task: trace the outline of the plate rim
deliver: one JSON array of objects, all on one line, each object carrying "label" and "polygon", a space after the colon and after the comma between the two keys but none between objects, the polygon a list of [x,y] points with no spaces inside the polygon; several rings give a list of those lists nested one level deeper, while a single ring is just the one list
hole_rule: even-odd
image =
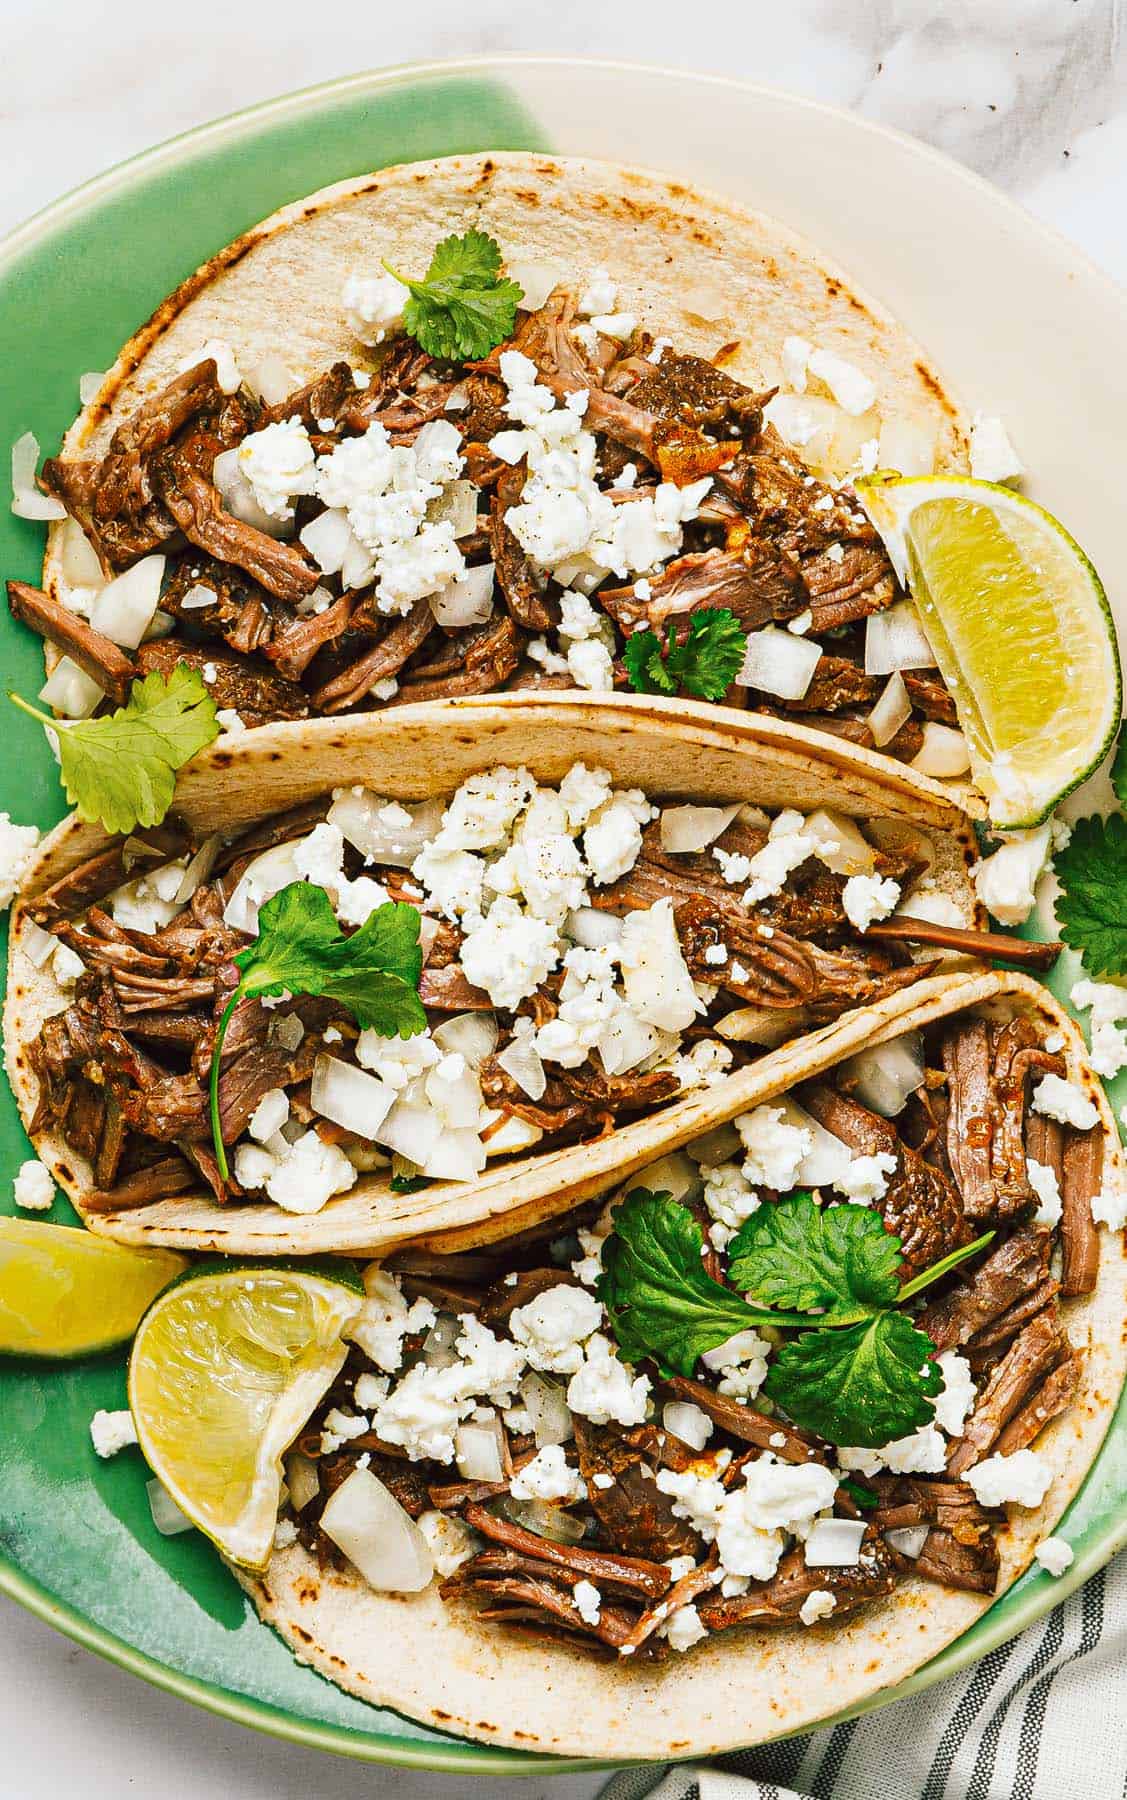
[{"label": "plate rim", "polygon": [[[511,52],[411,61],[361,70],[274,95],[190,127],[107,166],[50,201],[0,235],[0,281],[21,257],[120,191],[199,152],[342,97],[458,75],[517,75],[521,70],[588,71],[690,83],[699,89],[723,88],[840,123],[927,165],[1012,221],[1058,263],[1097,288],[1127,316],[1127,290],[1062,231],[1038,218],[1016,199],[953,157],[893,126],[863,117],[848,107],[797,93],[778,84],[646,60]],[[0,1593],[66,1637],[159,1690],[261,1733],[361,1762],[462,1774],[511,1775],[605,1770],[625,1766],[620,1758],[582,1758],[506,1749],[464,1739],[390,1737],[378,1730],[319,1722],[180,1670],[131,1644],[75,1606],[60,1600],[0,1549]],[[1031,1577],[1051,1584],[1032,1618],[1013,1628],[1002,1618],[989,1629],[990,1612],[983,1615],[974,1647],[964,1650],[965,1635],[891,1690],[879,1689],[862,1702],[804,1729],[826,1729],[911,1695],[959,1672],[1046,1615],[1127,1545],[1127,1513],[1103,1542],[1079,1553],[1063,1578]],[[1068,1512],[1074,1511],[1095,1471],[1094,1463]],[[1116,1411],[1127,1409],[1127,1388]]]}]

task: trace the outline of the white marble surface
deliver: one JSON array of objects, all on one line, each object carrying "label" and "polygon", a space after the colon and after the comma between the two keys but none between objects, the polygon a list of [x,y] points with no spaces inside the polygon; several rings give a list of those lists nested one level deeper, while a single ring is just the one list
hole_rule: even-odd
[{"label": "white marble surface", "polygon": [[[0,113],[0,230],[5,230],[68,188],[150,144],[256,100],[362,68],[459,55],[522,52],[601,55],[743,75],[846,106],[915,134],[974,167],[1079,243],[1094,260],[1127,281],[1127,239],[1120,224],[1127,167],[1127,65],[1120,0],[777,0],[712,0],[706,37],[694,40],[690,10],[672,0],[612,6],[604,0],[526,0],[518,13],[510,0],[420,0],[399,8],[377,0],[240,0],[197,0],[176,12],[143,1],[3,0],[5,98]],[[452,1778],[371,1769],[286,1746],[197,1713],[79,1650],[9,1604],[0,1601],[0,1791],[17,1800],[52,1800],[72,1792],[87,1800],[199,1800],[216,1794],[236,1800],[338,1800],[393,1791],[400,1800],[456,1800],[467,1784]],[[599,1789],[599,1776],[475,1784],[481,1800],[584,1800]]]}]

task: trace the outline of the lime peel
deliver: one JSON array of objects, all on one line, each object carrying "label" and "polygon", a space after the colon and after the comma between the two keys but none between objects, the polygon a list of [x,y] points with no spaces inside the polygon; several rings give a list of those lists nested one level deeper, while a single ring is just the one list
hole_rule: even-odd
[{"label": "lime peel", "polygon": [[71,1226],[0,1216],[0,1353],[39,1358],[66,1359],[98,1354],[128,1341],[156,1296],[187,1266],[187,1259],[171,1251],[123,1246]]}]

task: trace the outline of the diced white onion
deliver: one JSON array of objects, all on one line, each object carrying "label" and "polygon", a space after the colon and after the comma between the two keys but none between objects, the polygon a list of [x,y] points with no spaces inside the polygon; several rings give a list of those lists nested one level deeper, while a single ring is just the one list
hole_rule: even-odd
[{"label": "diced white onion", "polygon": [[105,378],[105,371],[89,371],[80,375],[78,385],[80,403],[85,406],[91,403],[96,397]]},{"label": "diced white onion", "polygon": [[445,413],[456,413],[468,410],[470,403],[470,392],[466,383],[459,383],[451,392],[447,398],[444,408]]},{"label": "diced white onion", "polygon": [[863,1520],[853,1520],[830,1517],[816,1519],[804,1544],[804,1559],[807,1567],[851,1567],[857,1564],[866,1527]]},{"label": "diced white onion", "polygon": [[808,817],[802,833],[815,839],[815,855],[834,873],[849,876],[871,872],[875,862],[874,849],[854,821],[846,815],[826,809],[820,809]]},{"label": "diced white onion", "polygon": [[243,472],[238,462],[239,446],[220,453],[213,463],[212,480],[221,497],[225,510],[235,518],[277,539],[292,535],[293,519],[280,519],[265,511],[258,503],[252,485]]},{"label": "diced white onion", "polygon": [[146,1492],[153,1524],[162,1536],[177,1535],[194,1528],[193,1521],[184,1514],[170,1493],[159,1479],[153,1478],[146,1483]]},{"label": "diced white onion", "polygon": [[174,896],[176,904],[185,905],[209,877],[217,859],[223,841],[221,833],[214,833],[205,839],[188,863],[184,871],[183,878]]},{"label": "diced white onion", "polygon": [[869,616],[866,623],[865,650],[865,673],[882,677],[904,669],[915,669],[935,666],[936,659],[912,601],[904,600]]},{"label": "diced white onion", "polygon": [[418,1592],[428,1585],[433,1573],[433,1560],[426,1539],[412,1519],[369,1469],[357,1467],[329,1498],[320,1519],[321,1530],[333,1541],[364,1578],[377,1591]]},{"label": "diced white onion", "polygon": [[503,1069],[531,1100],[539,1100],[546,1090],[547,1080],[543,1064],[536,1048],[533,1033],[526,1033],[514,1037],[496,1059],[498,1066]]},{"label": "diced white onion", "polygon": [[39,491],[35,483],[40,448],[37,440],[31,432],[24,432],[13,444],[11,454],[12,492],[11,510],[17,516],[36,521],[51,521],[64,519],[67,511],[60,501]]},{"label": "diced white onion", "polygon": [[422,1164],[422,1173],[433,1179],[457,1181],[472,1181],[485,1167],[486,1151],[477,1131],[469,1128],[451,1128],[443,1126],[439,1119],[441,1135]]},{"label": "diced white onion", "polygon": [[713,1168],[722,1163],[743,1156],[742,1143],[734,1124],[722,1124],[696,1138],[686,1147],[686,1154],[702,1168]]},{"label": "diced white onion", "polygon": [[795,1185],[817,1187],[830,1185],[847,1170],[852,1159],[852,1153],[846,1144],[830,1132],[788,1096],[784,1096],[770,1103],[783,1112],[785,1124],[804,1129],[812,1138],[811,1148],[796,1171]]},{"label": "diced white onion", "polygon": [[435,1321],[423,1342],[421,1356],[428,1367],[437,1368],[449,1367],[459,1360],[455,1347],[455,1343],[462,1330],[460,1320],[449,1314],[442,1314]]},{"label": "diced white onion", "polygon": [[936,778],[952,778],[963,774],[969,769],[970,761],[966,740],[961,731],[930,720],[923,725],[923,744],[909,766],[926,775]]},{"label": "diced white onion", "polygon": [[567,1405],[565,1389],[538,1372],[531,1371],[522,1379],[519,1390],[521,1398],[531,1417],[534,1437],[538,1448],[565,1444],[574,1437],[574,1427],[571,1412]]},{"label": "diced white onion", "polygon": [[101,589],[91,607],[90,618],[93,628],[121,647],[135,649],[140,645],[157,609],[166,560],[162,554],[144,557]]},{"label": "diced white onion", "polygon": [[437,1148],[442,1131],[441,1122],[432,1108],[415,1104],[400,1097],[374,1133],[376,1140],[423,1169]]},{"label": "diced white onion", "polygon": [[904,1108],[909,1097],[923,1085],[925,1072],[922,1039],[919,1032],[912,1031],[857,1054],[841,1065],[845,1088],[870,1110],[888,1118],[896,1117]]},{"label": "diced white onion", "polygon": [[719,1020],[715,1027],[718,1035],[730,1042],[746,1042],[772,1049],[800,1032],[807,1022],[808,1010],[802,1007],[780,1008],[766,1008],[747,1006],[734,1009]]},{"label": "diced white onion", "polygon": [[68,657],[60,657],[51,674],[39,692],[39,698],[65,718],[77,719],[90,717],[106,696],[100,686]]},{"label": "diced white onion", "polygon": [[500,1420],[495,1412],[489,1421],[470,1420],[458,1426],[454,1435],[456,1461],[459,1472],[466,1481],[500,1482],[503,1478],[502,1429]]},{"label": "diced white onion", "polygon": [[45,930],[29,918],[25,918],[22,935],[21,948],[30,961],[37,967],[42,967],[60,946],[60,940]]},{"label": "diced white onion", "polygon": [[749,632],[742,666],[735,679],[737,685],[753,688],[784,699],[801,700],[807,692],[822,653],[819,642],[771,627]]},{"label": "diced white onion", "polygon": [[868,717],[867,723],[876,747],[882,747],[892,739],[911,715],[912,703],[900,671],[893,672]]},{"label": "diced white onion", "polygon": [[447,1054],[457,1053],[463,1056],[468,1067],[475,1070],[492,1054],[498,1039],[498,1029],[495,1017],[491,1012],[481,1011],[454,1015],[435,1027],[432,1034],[434,1042]]},{"label": "diced white onion", "polygon": [[486,622],[493,614],[494,564],[489,563],[468,568],[464,574],[449,583],[438,592],[430,596],[430,606],[436,622],[443,627],[463,627]]},{"label": "diced white onion", "polygon": [[315,1462],[300,1452],[293,1452],[285,1461],[286,1480],[295,1509],[300,1511],[320,1493],[320,1478]]},{"label": "diced white onion", "polygon": [[439,495],[429,502],[426,513],[427,520],[432,523],[447,522],[452,523],[455,540],[467,536],[475,531],[477,525],[480,491],[473,481],[458,479],[446,484]]},{"label": "diced white onion", "polygon": [[673,1401],[665,1404],[662,1415],[662,1425],[667,1432],[698,1451],[703,1451],[713,1430],[713,1423],[704,1410],[690,1402]]},{"label": "diced white onion", "polygon": [[521,287],[523,295],[519,305],[526,311],[537,311],[543,306],[554,289],[565,276],[564,266],[550,261],[517,256],[516,258],[506,258],[505,269],[507,276]]},{"label": "diced white onion", "polygon": [[[392,802],[367,790],[344,789],[337,792],[327,816],[329,823],[337,826],[347,841],[372,860],[394,867],[409,868],[425,845],[438,832],[444,808],[442,798],[433,798],[418,802]],[[390,807],[396,808],[390,820],[380,817]],[[399,822],[400,811],[410,815],[406,822]]]},{"label": "diced white onion", "polygon": [[233,929],[252,935],[256,932],[259,910],[266,900],[300,878],[295,859],[296,844],[289,842],[269,848],[250,861],[239,880],[224,911],[224,922]]},{"label": "diced white onion", "polygon": [[889,1545],[899,1553],[913,1560],[920,1555],[931,1528],[928,1524],[890,1529],[884,1534]]},{"label": "diced white onion", "polygon": [[355,540],[346,511],[336,508],[330,508],[319,514],[303,527],[299,535],[300,542],[307,549],[322,572],[330,576],[339,572]]},{"label": "diced white onion", "polygon": [[218,598],[217,589],[203,583],[197,583],[188,588],[181,597],[179,603],[182,611],[203,610],[216,605]]},{"label": "diced white onion", "polygon": [[623,1191],[627,1192],[636,1187],[643,1187],[653,1192],[668,1192],[675,1202],[695,1198],[702,1190],[702,1180],[697,1164],[683,1151],[674,1151],[646,1166],[626,1181]]},{"label": "diced white onion", "polygon": [[269,407],[276,406],[298,387],[298,378],[278,355],[269,352],[245,372],[246,386]]},{"label": "diced white onion", "polygon": [[362,1138],[373,1139],[396,1101],[396,1091],[377,1077],[353,1065],[323,1053],[316,1058],[311,1085],[310,1102],[315,1112]]},{"label": "diced white onion", "polygon": [[502,1503],[502,1511],[517,1525],[551,1541],[563,1544],[577,1544],[585,1534],[584,1522],[558,1505],[539,1499],[527,1500],[507,1498]]},{"label": "diced white onion", "polygon": [[369,552],[363,543],[355,536],[351,536],[351,540],[346,550],[340,570],[342,587],[345,591],[358,590],[368,585],[374,577],[375,565]]},{"label": "diced white onion", "polygon": [[617,1075],[627,1073],[676,1040],[664,1034],[656,1027],[642,1020],[629,1006],[615,1009],[600,1033],[596,1045],[607,1075]]},{"label": "diced white onion", "polygon": [[483,1114],[481,1128],[483,1133],[489,1128],[495,1126],[484,1140],[487,1157],[519,1153],[534,1147],[543,1137],[543,1130],[514,1114],[504,1116],[495,1109]]},{"label": "diced white onion", "polygon": [[106,578],[95,551],[76,520],[68,518],[61,528],[58,541],[59,564],[64,580],[71,586],[100,588],[106,584]]},{"label": "diced white onion", "polygon": [[737,803],[726,807],[714,807],[687,805],[662,809],[660,820],[660,839],[663,850],[673,854],[695,853],[704,850],[720,836],[741,809]]},{"label": "diced white onion", "polygon": [[622,935],[622,921],[617,915],[591,907],[583,907],[568,912],[565,928],[568,936],[577,944],[589,950],[618,944]]}]

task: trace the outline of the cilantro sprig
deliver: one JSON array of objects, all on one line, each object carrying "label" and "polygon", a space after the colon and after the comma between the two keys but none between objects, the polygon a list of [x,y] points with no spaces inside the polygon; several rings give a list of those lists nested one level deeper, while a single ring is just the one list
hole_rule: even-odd
[{"label": "cilantro sprig", "polygon": [[1127,913],[1123,898],[1127,890],[1127,820],[1118,813],[1103,821],[1097,815],[1080,819],[1073,827],[1070,843],[1055,856],[1055,869],[1063,891],[1055,904],[1062,939],[1083,956],[1086,968],[1095,976],[1127,974]]},{"label": "cilantro sprig", "polygon": [[773,1356],[764,1391],[796,1424],[837,1443],[877,1448],[929,1422],[942,1385],[934,1345],[898,1307],[986,1246],[992,1232],[944,1258],[903,1286],[900,1282],[901,1245],[873,1210],[845,1205],[822,1209],[805,1191],[761,1208],[743,1225],[729,1247],[729,1274],[737,1292],[713,1280],[702,1268],[703,1230],[687,1207],[664,1194],[636,1188],[620,1204],[605,1249],[598,1289],[620,1348],[629,1361],[652,1358],[663,1371],[691,1375],[698,1359],[744,1329],[771,1327],[800,1334],[786,1339]]},{"label": "cilantro sprig", "polygon": [[370,1028],[387,1037],[412,1037],[426,1028],[426,1015],[417,991],[422,968],[418,910],[406,904],[387,903],[377,908],[357,931],[348,936],[342,933],[325,890],[304,882],[293,882],[265,902],[260,911],[258,938],[234,958],[241,977],[220,1018],[213,1047],[210,1075],[210,1114],[216,1159],[223,1179],[229,1178],[219,1110],[219,1080],[222,1049],[229,1023],[238,1004],[246,998],[302,994],[335,999],[347,1008],[362,1028]]},{"label": "cilantro sprig", "polygon": [[414,282],[385,260],[383,266],[411,292],[404,310],[404,328],[430,355],[447,360],[478,360],[512,334],[517,306],[523,297],[521,285],[500,275],[502,257],[499,245],[487,234],[472,228],[461,236],[451,235],[437,245],[425,278]]},{"label": "cilantro sprig", "polygon": [[653,629],[632,634],[625,647],[622,658],[635,691],[673,695],[680,691],[711,700],[721,700],[743,664],[747,636],[734,614],[728,608],[702,608],[690,615],[688,635],[683,643],[678,643],[676,623],[669,621],[665,649]]},{"label": "cilantro sprig", "polygon": [[173,797],[176,772],[219,735],[215,703],[197,671],[179,663],[166,679],[157,671],[133,683],[126,704],[109,715],[71,722],[41,711],[12,691],[7,697],[56,736],[62,782],[68,799],[85,822],[100,822],[110,833],[121,834],[162,823]]}]

